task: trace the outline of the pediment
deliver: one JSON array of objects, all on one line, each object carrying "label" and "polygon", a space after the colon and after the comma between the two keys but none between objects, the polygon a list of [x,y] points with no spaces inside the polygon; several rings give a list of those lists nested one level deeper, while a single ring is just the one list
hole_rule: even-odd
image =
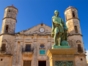
[{"label": "pediment", "polygon": [[47,34],[51,34],[51,27],[48,26],[44,24],[40,24],[36,26],[35,26],[32,28],[25,30],[24,30],[18,33],[27,35],[32,34],[41,34],[39,35],[43,34],[46,35]]}]

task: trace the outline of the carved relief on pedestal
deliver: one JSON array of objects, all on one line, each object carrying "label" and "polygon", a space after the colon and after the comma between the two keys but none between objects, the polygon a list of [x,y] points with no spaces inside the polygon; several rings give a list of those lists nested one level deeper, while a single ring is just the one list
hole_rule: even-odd
[{"label": "carved relief on pedestal", "polygon": [[74,66],[73,63],[74,65],[73,61],[55,61],[55,66]]}]

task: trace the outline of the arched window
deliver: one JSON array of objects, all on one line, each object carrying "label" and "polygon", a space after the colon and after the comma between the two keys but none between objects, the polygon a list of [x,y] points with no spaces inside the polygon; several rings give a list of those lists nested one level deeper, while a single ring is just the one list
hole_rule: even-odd
[{"label": "arched window", "polygon": [[6,44],[2,44],[1,51],[5,52],[6,50]]},{"label": "arched window", "polygon": [[8,10],[8,12],[11,12],[11,10]]},{"label": "arched window", "polygon": [[44,44],[42,44],[41,43],[40,48],[44,48]]},{"label": "arched window", "polygon": [[31,51],[31,45],[30,44],[26,44],[25,51],[27,52]]},{"label": "arched window", "polygon": [[7,34],[8,32],[9,26],[7,25],[6,24],[5,31]]},{"label": "arched window", "polygon": [[82,42],[79,40],[76,41],[77,44]]},{"label": "arched window", "polygon": [[75,33],[78,33],[78,29],[76,25],[75,27],[74,25]]},{"label": "arched window", "polygon": [[82,53],[83,51],[83,50],[80,44],[78,44],[78,48],[77,48],[79,53]]},{"label": "arched window", "polygon": [[42,44],[40,45],[39,54],[41,55],[45,55],[45,48],[44,44]]},{"label": "arched window", "polygon": [[73,19],[75,16],[75,12],[73,10],[72,13]]}]

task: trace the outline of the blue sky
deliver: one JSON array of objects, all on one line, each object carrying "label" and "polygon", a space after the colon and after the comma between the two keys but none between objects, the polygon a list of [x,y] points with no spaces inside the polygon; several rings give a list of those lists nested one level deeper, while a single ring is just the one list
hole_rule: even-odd
[{"label": "blue sky", "polygon": [[13,4],[16,8],[18,8],[17,22],[16,27],[16,32],[30,28],[39,24],[43,22],[44,23],[49,26],[51,26],[52,22],[51,24],[51,18],[53,15],[53,11],[57,9],[58,11],[59,9],[60,15],[64,20],[65,21],[64,13],[65,9],[69,6],[73,6],[77,8],[78,9],[78,13],[80,21],[81,28],[83,36],[84,44],[86,50],[88,50],[88,46],[87,42],[88,36],[88,28],[87,30],[88,26],[87,28],[88,22],[88,0],[0,0],[0,29],[1,29],[3,14],[4,16],[4,8]]}]

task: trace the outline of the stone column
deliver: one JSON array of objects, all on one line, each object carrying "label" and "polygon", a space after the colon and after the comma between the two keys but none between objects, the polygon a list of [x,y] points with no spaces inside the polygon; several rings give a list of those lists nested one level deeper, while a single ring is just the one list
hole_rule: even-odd
[{"label": "stone column", "polygon": [[17,58],[16,59],[17,55],[17,41],[14,45],[13,50],[14,48],[13,54],[12,65],[12,66],[16,66],[17,62],[16,60]]},{"label": "stone column", "polygon": [[46,66],[50,66],[49,57],[47,56],[46,62]]},{"label": "stone column", "polygon": [[14,50],[13,57],[13,61],[12,66],[22,66],[22,54],[21,50],[22,52],[21,46],[21,42],[16,42],[16,44],[14,44]]},{"label": "stone column", "polygon": [[36,45],[38,44],[34,43],[33,48],[34,49],[33,51],[33,55],[32,59],[33,57],[32,62],[32,66],[37,66],[38,65],[37,62],[37,46]]}]

